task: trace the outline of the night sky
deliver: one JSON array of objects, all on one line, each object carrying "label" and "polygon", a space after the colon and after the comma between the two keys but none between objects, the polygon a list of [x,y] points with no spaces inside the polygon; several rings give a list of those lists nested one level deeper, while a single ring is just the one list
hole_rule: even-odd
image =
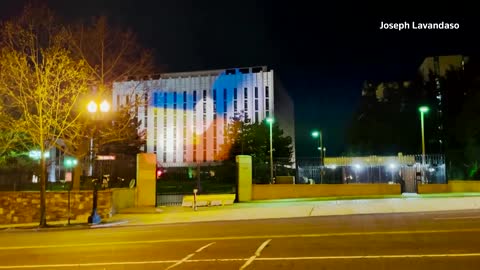
[{"label": "night sky", "polygon": [[[103,14],[108,15],[116,22],[130,27],[138,33],[144,46],[154,49],[159,72],[173,72],[248,66],[267,65],[275,71],[295,101],[297,157],[313,156],[318,154],[315,141],[310,136],[311,129],[320,128],[324,131],[324,143],[327,148],[327,155],[340,155],[345,151],[344,136],[345,128],[358,104],[363,80],[405,80],[413,78],[424,57],[436,55],[459,54],[473,55],[478,53],[479,44],[477,35],[480,24],[476,16],[467,15],[469,8],[463,5],[456,7],[453,3],[442,11],[436,6],[421,7],[417,5],[404,9],[409,11],[402,14],[418,14],[417,16],[391,15],[385,11],[376,11],[373,4],[325,4],[323,0],[318,8],[313,1],[298,0],[287,3],[280,1],[210,1],[160,0],[156,1],[126,0],[99,1],[93,0],[44,1],[60,15],[72,19]],[[460,24],[460,30],[420,30],[386,31],[379,30],[380,22],[400,22],[413,20],[424,22],[451,22]],[[2,19],[19,13],[25,1],[17,0],[0,0],[0,15]],[[396,6],[390,8],[402,13]]]}]

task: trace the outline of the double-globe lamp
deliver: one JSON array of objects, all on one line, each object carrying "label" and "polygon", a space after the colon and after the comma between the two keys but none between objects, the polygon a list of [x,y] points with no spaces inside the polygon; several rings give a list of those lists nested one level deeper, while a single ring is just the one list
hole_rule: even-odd
[{"label": "double-globe lamp", "polygon": [[[88,111],[91,115],[93,120],[101,120],[102,115],[97,115],[98,109],[99,106],[100,113],[107,113],[110,109],[110,104],[105,100],[98,105],[95,101],[92,100],[88,103],[87,108]],[[101,218],[97,212],[98,190],[98,182],[94,184],[93,199],[92,212],[88,219],[88,223],[93,224],[97,224],[101,222]],[[90,142],[90,173],[89,171],[90,176],[93,176],[93,172],[94,144],[94,139],[92,135]]]}]

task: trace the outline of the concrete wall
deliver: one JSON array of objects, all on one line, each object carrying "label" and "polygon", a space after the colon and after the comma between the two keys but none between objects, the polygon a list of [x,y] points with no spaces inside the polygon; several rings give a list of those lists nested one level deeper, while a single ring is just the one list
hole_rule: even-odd
[{"label": "concrete wall", "polygon": [[280,199],[295,198],[322,197],[335,196],[349,196],[372,195],[391,195],[400,194],[401,190],[399,184],[342,184],[308,185],[276,184],[274,185],[253,185],[252,192],[252,199],[255,200]]},{"label": "concrete wall", "polygon": [[115,189],[111,189],[112,193],[112,214],[116,214],[120,209],[135,207],[135,203],[136,199],[135,197],[136,191],[135,189],[119,188]]},{"label": "concrete wall", "polygon": [[452,180],[448,182],[449,190],[449,192],[480,192],[480,181],[468,181],[456,180]]},{"label": "concrete wall", "polygon": [[418,194],[438,193],[459,192],[480,192],[480,181],[473,181],[455,180],[451,180],[446,184],[420,184],[418,187]]},{"label": "concrete wall", "polygon": [[421,194],[438,193],[444,193],[449,192],[449,185],[447,184],[419,184],[417,193]]},{"label": "concrete wall", "polygon": [[[0,192],[0,224],[30,223],[39,221],[40,192]],[[68,191],[56,191],[54,192],[46,192],[46,217],[47,221],[55,221],[68,220]],[[81,220],[87,222],[88,217],[91,213],[92,205],[92,191],[71,191],[70,198],[71,220]],[[98,207],[97,205],[98,214],[103,218],[109,218],[112,214],[112,190],[98,191]]]}]

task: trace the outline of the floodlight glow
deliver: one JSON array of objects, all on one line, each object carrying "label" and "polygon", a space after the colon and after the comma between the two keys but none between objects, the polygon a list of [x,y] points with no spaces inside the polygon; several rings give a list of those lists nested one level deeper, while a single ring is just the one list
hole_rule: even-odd
[{"label": "floodlight glow", "polygon": [[423,113],[425,113],[429,111],[429,107],[425,106],[421,106],[420,108],[419,106],[419,111]]},{"label": "floodlight glow", "polygon": [[311,133],[312,137],[317,138],[319,135],[320,134],[319,131],[314,131]]},{"label": "floodlight glow", "polygon": [[108,112],[110,109],[110,105],[105,99],[100,105],[100,111],[103,112]]},{"label": "floodlight glow", "polygon": [[95,113],[97,110],[97,105],[94,101],[90,101],[87,107],[88,111],[91,113]]}]

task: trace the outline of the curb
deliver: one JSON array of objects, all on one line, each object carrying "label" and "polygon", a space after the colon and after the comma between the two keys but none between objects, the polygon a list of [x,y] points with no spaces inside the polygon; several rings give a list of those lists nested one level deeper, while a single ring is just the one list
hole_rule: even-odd
[{"label": "curb", "polygon": [[85,229],[111,227],[123,225],[129,223],[129,220],[122,220],[118,221],[96,224],[74,224],[66,225],[68,224],[56,225],[47,225],[47,227],[42,228],[37,225],[35,226],[22,226],[20,223],[19,226],[12,225],[11,227],[6,227],[0,228],[0,232],[5,232],[7,231],[12,232],[19,231],[17,232],[24,231],[44,231],[59,230],[57,231],[64,230],[78,230]]}]

